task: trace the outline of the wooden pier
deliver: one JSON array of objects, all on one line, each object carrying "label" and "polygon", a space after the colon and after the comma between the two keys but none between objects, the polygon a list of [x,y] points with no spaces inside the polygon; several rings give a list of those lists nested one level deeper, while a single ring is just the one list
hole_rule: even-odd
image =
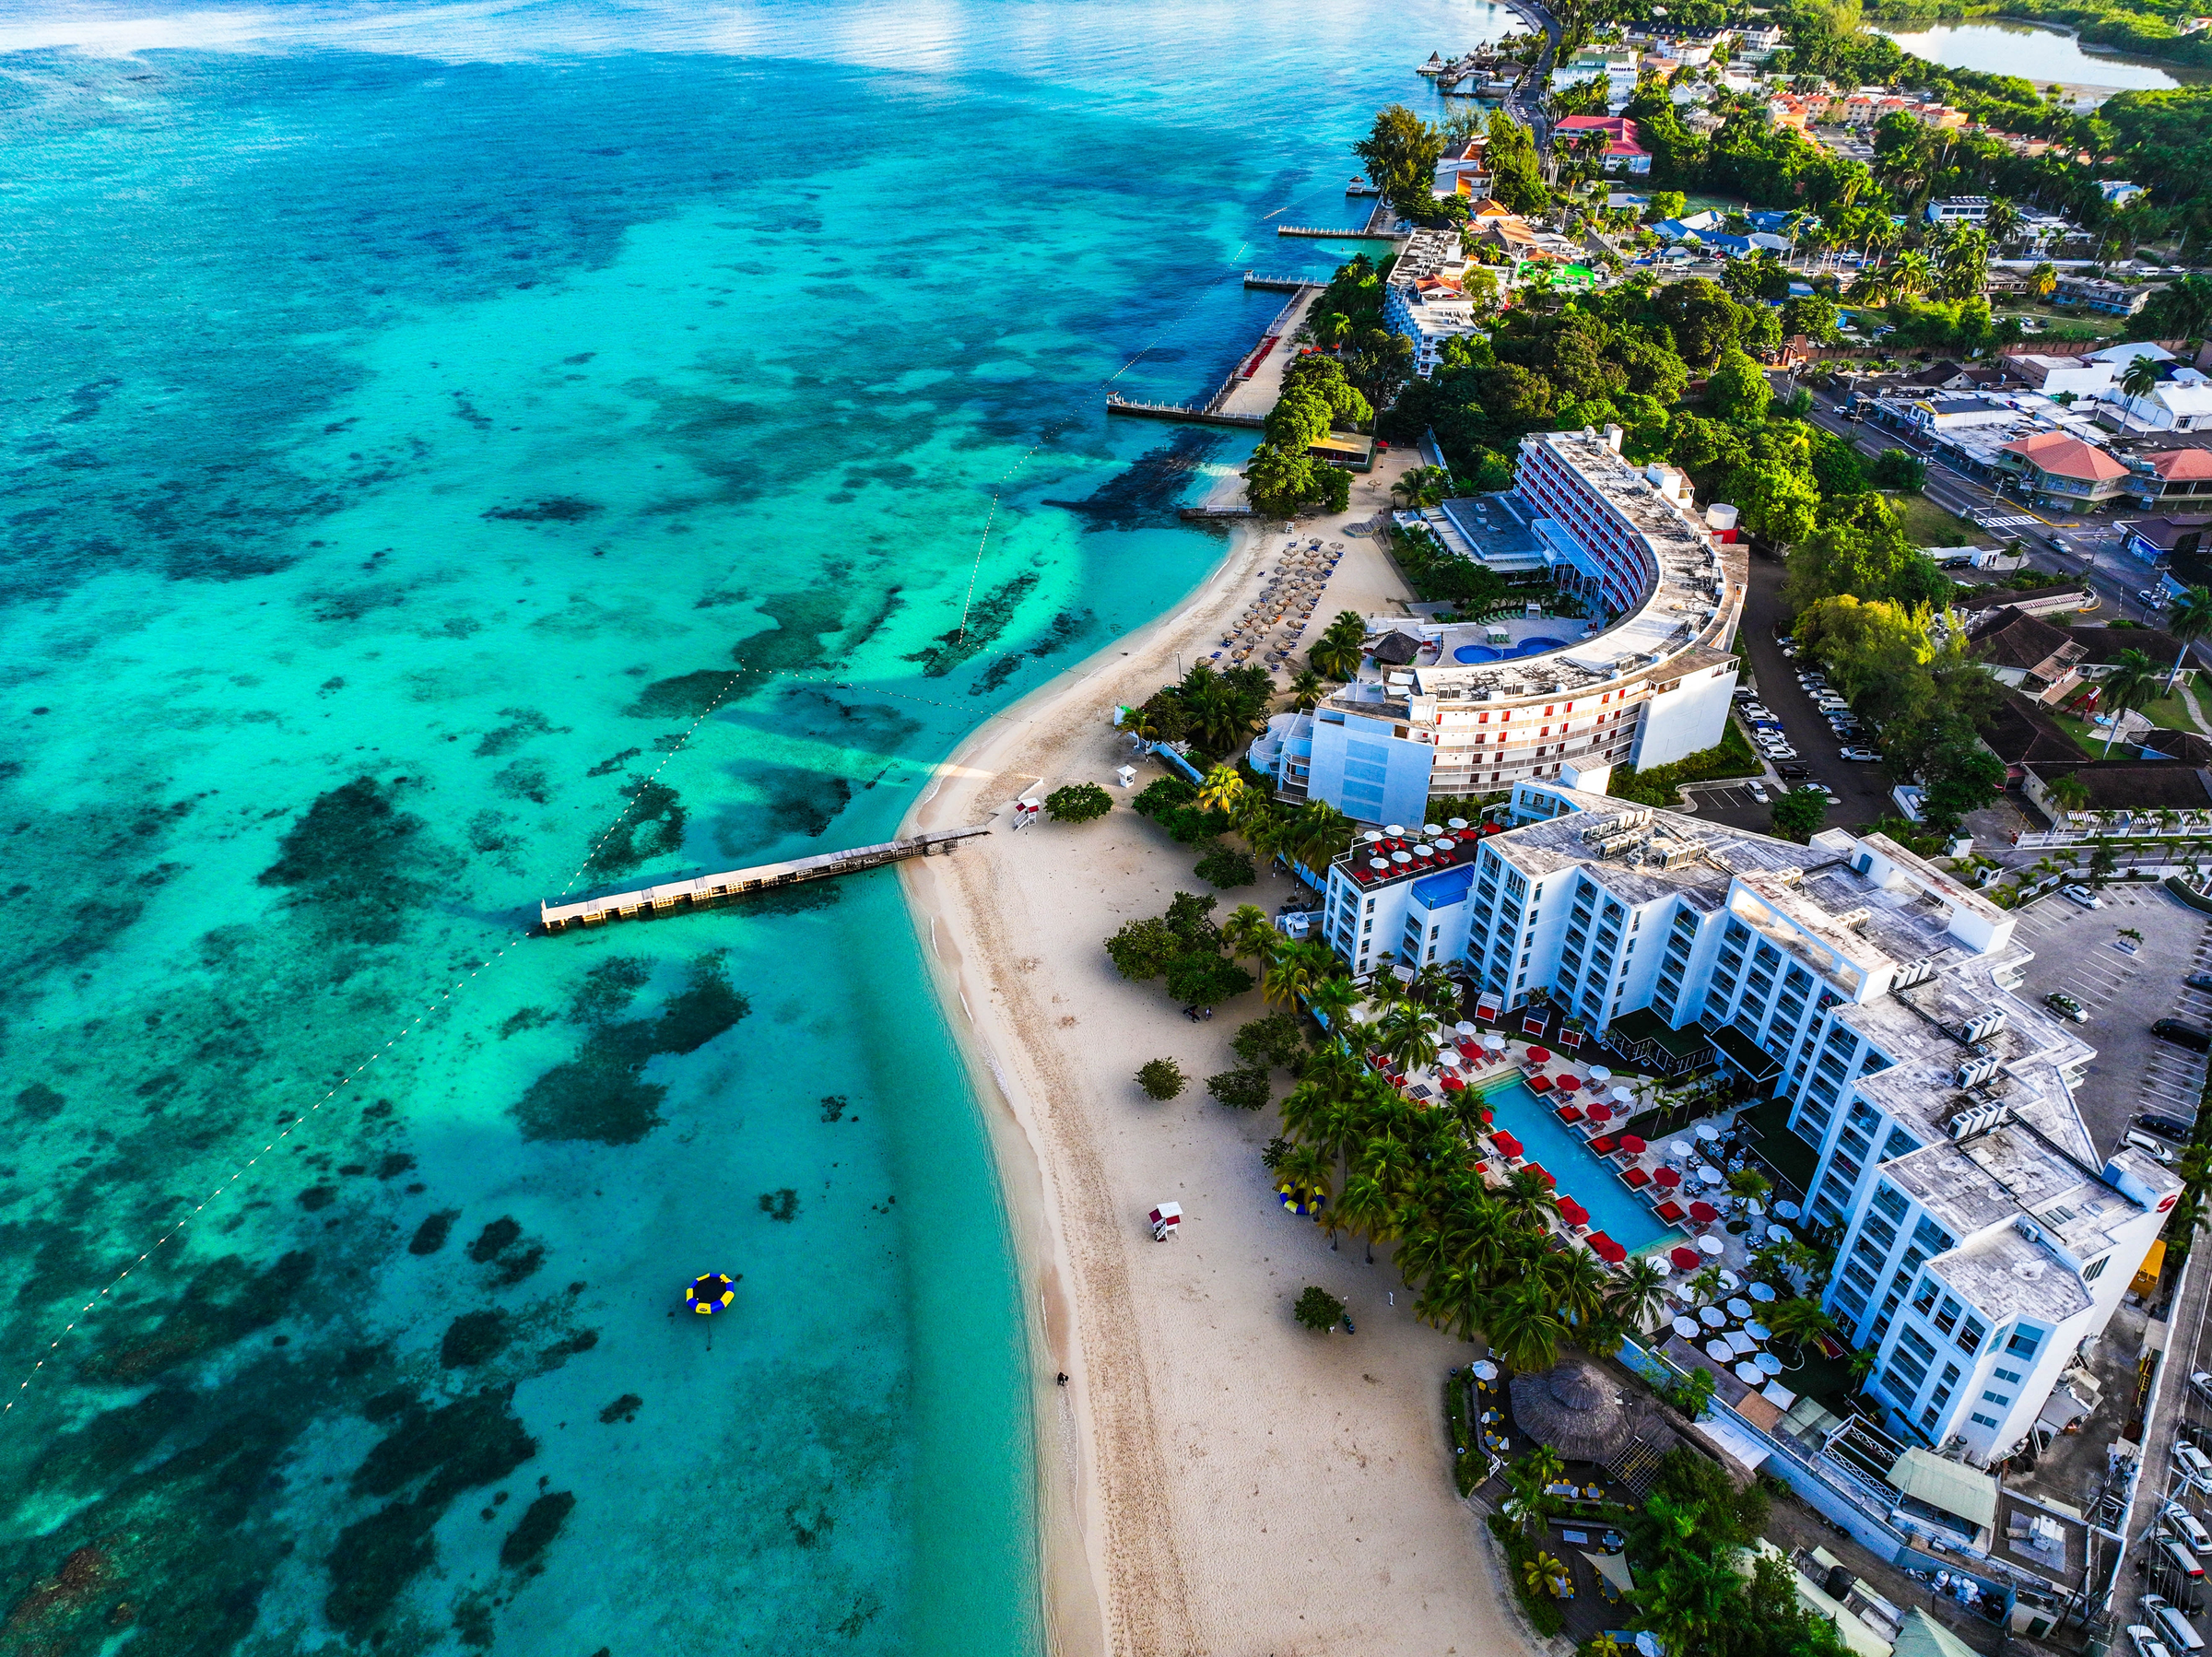
[{"label": "wooden pier", "polygon": [[1265,416],[1257,414],[1228,413],[1206,405],[1181,405],[1135,401],[1110,393],[1106,401],[1106,412],[1111,415],[1246,429],[1259,429],[1265,426]]},{"label": "wooden pier", "polygon": [[1321,286],[1310,278],[1295,276],[1284,276],[1262,275],[1248,269],[1242,279],[1242,286],[1250,289],[1260,289],[1295,293],[1309,286]]},{"label": "wooden pier", "polygon": [[1277,230],[1278,237],[1325,240],[1373,240],[1394,241],[1399,239],[1389,230],[1278,225]]},{"label": "wooden pier", "polygon": [[991,832],[987,828],[929,831],[914,838],[709,876],[572,903],[550,905],[541,901],[541,931],[554,934],[573,926],[591,927],[617,920],[642,919],[723,906],[751,894],[876,867],[913,857],[950,852],[961,840]]}]

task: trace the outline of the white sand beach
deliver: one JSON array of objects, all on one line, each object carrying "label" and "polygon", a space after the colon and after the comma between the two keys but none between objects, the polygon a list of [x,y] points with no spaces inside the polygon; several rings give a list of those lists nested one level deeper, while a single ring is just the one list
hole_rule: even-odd
[{"label": "white sand beach", "polygon": [[[1162,911],[1174,889],[1207,891],[1190,871],[1194,856],[1133,813],[1112,773],[1132,753],[1110,722],[1115,703],[1143,700],[1185,662],[1208,653],[1285,537],[1240,530],[1223,564],[1181,609],[1057,679],[980,730],[923,794],[908,828],[992,823],[1001,831],[949,855],[901,864],[913,917],[990,1122],[1033,1313],[1045,1599],[1053,1648],[1061,1653],[1413,1653],[1461,1657],[1524,1649],[1477,1516],[1454,1495],[1441,1411],[1442,1378],[1474,1351],[1415,1322],[1394,1270],[1280,1210],[1260,1159],[1275,1114],[1227,1111],[1204,1093],[1203,1077],[1230,1067],[1233,1032],[1264,1010],[1255,990],[1201,1025],[1185,1019],[1159,985],[1122,981],[1100,946],[1126,919]],[[1397,457],[1356,487],[1350,516],[1300,528],[1352,547],[1315,619],[1345,607],[1383,610],[1400,590],[1374,543],[1343,529],[1386,507]],[[1008,830],[1010,802],[1077,780],[1108,784],[1117,807],[1100,822]],[[1311,1283],[1347,1300],[1359,1333],[1316,1335],[1293,1322],[1289,1304]],[[1145,1099],[1132,1078],[1141,1062],[1171,1054],[1194,1079],[1189,1092],[1165,1106]],[[1155,1244],[1144,1219],[1160,1200],[1180,1202],[1187,1217],[1178,1240]],[[1287,891],[1266,881],[1222,897],[1274,909]]]}]

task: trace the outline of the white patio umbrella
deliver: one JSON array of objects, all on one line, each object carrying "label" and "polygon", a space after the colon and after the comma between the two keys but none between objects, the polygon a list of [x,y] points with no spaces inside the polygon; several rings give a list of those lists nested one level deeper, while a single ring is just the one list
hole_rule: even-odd
[{"label": "white patio umbrella", "polygon": [[1488,1358],[1476,1361],[1472,1368],[1473,1373],[1480,1380],[1487,1381],[1498,1379],[1500,1372],[1498,1367]]},{"label": "white patio umbrella", "polygon": [[1779,1219],[1791,1220],[1800,1216],[1801,1210],[1795,1203],[1785,1200],[1774,1204],[1773,1213]]},{"label": "white patio umbrella", "polygon": [[1709,1255],[1717,1256],[1723,1253],[1724,1246],[1721,1239],[1707,1233],[1697,1240],[1697,1246],[1700,1252]]},{"label": "white patio umbrella", "polygon": [[1629,1103],[1634,1099],[1633,1090],[1624,1086],[1616,1086],[1609,1090],[1609,1098],[1616,1103]]},{"label": "white patio umbrella", "polygon": [[1588,1075],[1594,1082],[1605,1082],[1611,1078],[1612,1073],[1608,1067],[1594,1064],[1588,1067]]},{"label": "white patio umbrella", "polygon": [[1688,1158],[1692,1153],[1692,1146],[1687,1140],[1676,1139],[1668,1143],[1667,1150],[1670,1156],[1677,1159]]},{"label": "white patio umbrella", "polygon": [[1717,1126],[1710,1122],[1701,1122],[1697,1125],[1696,1134],[1699,1139],[1709,1143],[1716,1141],[1722,1136]]},{"label": "white patio umbrella", "polygon": [[1755,1281],[1749,1285],[1746,1292],[1752,1301],[1764,1303],[1775,1301],[1777,1293],[1771,1285],[1762,1281]]},{"label": "white patio umbrella", "polygon": [[1698,1171],[1698,1177],[1703,1183],[1712,1186],[1719,1186],[1724,1184],[1727,1176],[1724,1170],[1712,1164],[1704,1164]]},{"label": "white patio umbrella", "polygon": [[1454,1033],[1464,1037],[1473,1037],[1478,1033],[1477,1026],[1471,1022],[1460,1021],[1453,1026]]}]

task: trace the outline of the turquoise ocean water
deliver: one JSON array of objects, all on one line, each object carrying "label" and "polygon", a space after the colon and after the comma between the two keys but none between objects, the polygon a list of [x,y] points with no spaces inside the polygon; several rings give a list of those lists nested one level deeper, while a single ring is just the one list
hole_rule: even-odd
[{"label": "turquoise ocean water", "polygon": [[[1179,399],[1209,390],[1278,305],[1235,272],[1323,269],[1349,250],[1276,241],[1264,216],[1349,224],[1347,141],[1390,97],[1430,100],[1411,65],[1507,26],[1487,5],[1024,3],[700,7],[457,5],[0,13],[0,599],[6,948],[1,957],[0,1361],[0,1651],[511,1651],[588,1657],[771,1650],[1004,1653],[1038,1650],[1027,1334],[984,1136],[889,874],[810,889],[793,902],[547,940],[524,935],[538,900],[887,838],[933,763],[983,716],[1174,600],[1218,555],[1171,507],[1234,443],[1100,415],[1100,383]],[[741,1274],[734,1309],[709,1323],[679,1311],[683,1282],[709,1268]]]}]

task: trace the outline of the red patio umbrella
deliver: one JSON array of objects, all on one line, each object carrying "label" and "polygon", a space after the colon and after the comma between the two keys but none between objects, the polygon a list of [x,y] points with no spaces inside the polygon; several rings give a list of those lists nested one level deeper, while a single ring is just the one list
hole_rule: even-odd
[{"label": "red patio umbrella", "polygon": [[1493,1135],[1494,1143],[1500,1153],[1510,1158],[1518,1158],[1524,1155],[1524,1147],[1514,1135],[1506,1132],[1500,1132]]},{"label": "red patio umbrella", "polygon": [[1447,1076],[1441,1079],[1441,1086],[1447,1091],[1460,1091],[1465,1090],[1466,1084],[1457,1076]]},{"label": "red patio umbrella", "polygon": [[1587,1225],[1590,1217],[1587,1210],[1571,1197],[1562,1195],[1558,1204],[1560,1216],[1569,1225],[1579,1228]]},{"label": "red patio umbrella", "polygon": [[1709,1225],[1719,1218],[1718,1211],[1709,1204],[1700,1201],[1689,1204],[1688,1214],[1693,1223],[1700,1225]]},{"label": "red patio umbrella", "polygon": [[1697,1251],[1687,1247],[1677,1247],[1670,1252],[1669,1260],[1678,1270],[1693,1271],[1701,1267],[1702,1258]]},{"label": "red patio umbrella", "polygon": [[1620,1150],[1627,1155],[1642,1155],[1647,1149],[1646,1143],[1639,1136],[1630,1134],[1622,1135],[1620,1141]]},{"label": "red patio umbrella", "polygon": [[1559,1077],[1557,1085],[1562,1091],[1571,1092],[1579,1090],[1583,1085],[1581,1078],[1569,1075]]},{"label": "red patio umbrella", "polygon": [[1555,1177],[1539,1163],[1531,1161],[1524,1165],[1524,1171],[1533,1173],[1541,1179],[1546,1185],[1556,1187],[1557,1181]]},{"label": "red patio umbrella", "polygon": [[1678,1187],[1681,1181],[1681,1175],[1679,1171],[1670,1167],[1664,1166],[1655,1170],[1653,1177],[1657,1184],[1670,1190]]},{"label": "red patio umbrella", "polygon": [[1594,1101],[1587,1110],[1588,1120],[1594,1123],[1604,1123],[1612,1120],[1613,1112],[1608,1106]]},{"label": "red patio umbrella", "polygon": [[1593,1250],[1603,1260],[1610,1264],[1618,1264],[1627,1258],[1627,1250],[1603,1231],[1591,1232],[1586,1240]]},{"label": "red patio umbrella", "polygon": [[1532,1046],[1527,1051],[1526,1057],[1528,1064],[1541,1065],[1550,1063],[1553,1056],[1548,1050],[1539,1046]]}]

